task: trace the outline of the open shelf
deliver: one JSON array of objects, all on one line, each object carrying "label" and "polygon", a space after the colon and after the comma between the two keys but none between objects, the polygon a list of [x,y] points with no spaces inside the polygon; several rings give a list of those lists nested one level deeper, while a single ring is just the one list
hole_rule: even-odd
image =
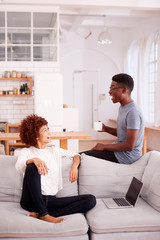
[{"label": "open shelf", "polygon": [[[20,78],[15,78],[12,77],[8,78],[0,78],[0,81],[23,81],[21,82],[29,81],[29,94],[0,94],[0,97],[25,97],[32,96],[32,77]],[[4,91],[8,91],[6,90],[4,89]]]}]

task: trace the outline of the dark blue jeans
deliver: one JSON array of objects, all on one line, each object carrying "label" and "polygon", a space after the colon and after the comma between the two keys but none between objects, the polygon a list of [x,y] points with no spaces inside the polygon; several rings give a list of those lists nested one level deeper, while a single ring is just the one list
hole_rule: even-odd
[{"label": "dark blue jeans", "polygon": [[21,201],[20,200],[21,207],[28,211],[32,212],[36,212],[40,215],[38,216],[41,217],[47,214],[49,214],[55,217],[56,217],[77,213],[84,213],[91,209],[96,205],[96,200],[94,195],[88,194],[75,196],[58,198],[56,196],[44,195],[41,194],[41,175],[38,173],[37,168],[34,164],[29,164],[27,166],[23,182],[23,187]]},{"label": "dark blue jeans", "polygon": [[95,150],[87,150],[89,151],[82,152],[79,154],[85,153],[87,155],[91,156],[105,160],[111,161],[112,162],[119,163],[113,151],[109,151],[105,150],[101,151]]}]

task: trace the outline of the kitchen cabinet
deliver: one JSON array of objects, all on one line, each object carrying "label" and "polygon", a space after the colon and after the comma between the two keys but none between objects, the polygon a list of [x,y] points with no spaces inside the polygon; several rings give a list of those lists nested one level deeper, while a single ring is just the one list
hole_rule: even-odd
[{"label": "kitchen cabinet", "polygon": [[[26,82],[28,86],[29,84],[29,90],[27,94],[23,93],[22,95],[19,90],[20,89],[15,90],[17,91],[16,94],[13,90],[14,86],[13,87],[12,86],[10,90],[4,89],[1,88],[0,93],[0,97],[10,97],[8,96],[15,97],[25,97],[32,96],[32,77],[27,77],[25,78],[0,78],[0,82],[3,81],[8,81],[12,82],[16,81],[19,82],[19,85],[26,84]],[[4,87],[5,89],[5,86]]]}]

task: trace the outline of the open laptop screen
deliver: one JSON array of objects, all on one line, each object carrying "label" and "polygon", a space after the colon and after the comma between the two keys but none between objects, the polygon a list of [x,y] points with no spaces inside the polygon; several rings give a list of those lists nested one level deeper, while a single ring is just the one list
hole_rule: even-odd
[{"label": "open laptop screen", "polygon": [[138,178],[133,177],[132,181],[128,190],[126,194],[126,197],[127,201],[128,201],[134,206],[137,200],[142,188],[143,183],[137,179]]}]

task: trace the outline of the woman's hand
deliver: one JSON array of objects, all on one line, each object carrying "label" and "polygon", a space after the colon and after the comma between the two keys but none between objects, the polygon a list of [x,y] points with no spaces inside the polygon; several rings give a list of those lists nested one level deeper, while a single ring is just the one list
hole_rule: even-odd
[{"label": "woman's hand", "polygon": [[47,166],[44,161],[38,158],[35,158],[28,160],[26,164],[34,163],[37,168],[38,172],[40,175],[44,175],[48,174],[48,170],[49,170]]},{"label": "woman's hand", "polygon": [[70,171],[70,179],[69,179],[71,183],[75,182],[78,178],[78,168],[76,166],[72,166],[71,170]]},{"label": "woman's hand", "polygon": [[36,166],[38,170],[38,173],[42,175],[44,175],[48,174],[48,170],[49,170],[45,162],[42,160],[38,158],[34,158],[34,163]]},{"label": "woman's hand", "polygon": [[75,155],[73,158],[73,163],[72,167],[70,171],[70,178],[69,179],[72,184],[74,182],[77,181],[78,177],[78,167],[80,163],[80,156],[79,155]]}]

